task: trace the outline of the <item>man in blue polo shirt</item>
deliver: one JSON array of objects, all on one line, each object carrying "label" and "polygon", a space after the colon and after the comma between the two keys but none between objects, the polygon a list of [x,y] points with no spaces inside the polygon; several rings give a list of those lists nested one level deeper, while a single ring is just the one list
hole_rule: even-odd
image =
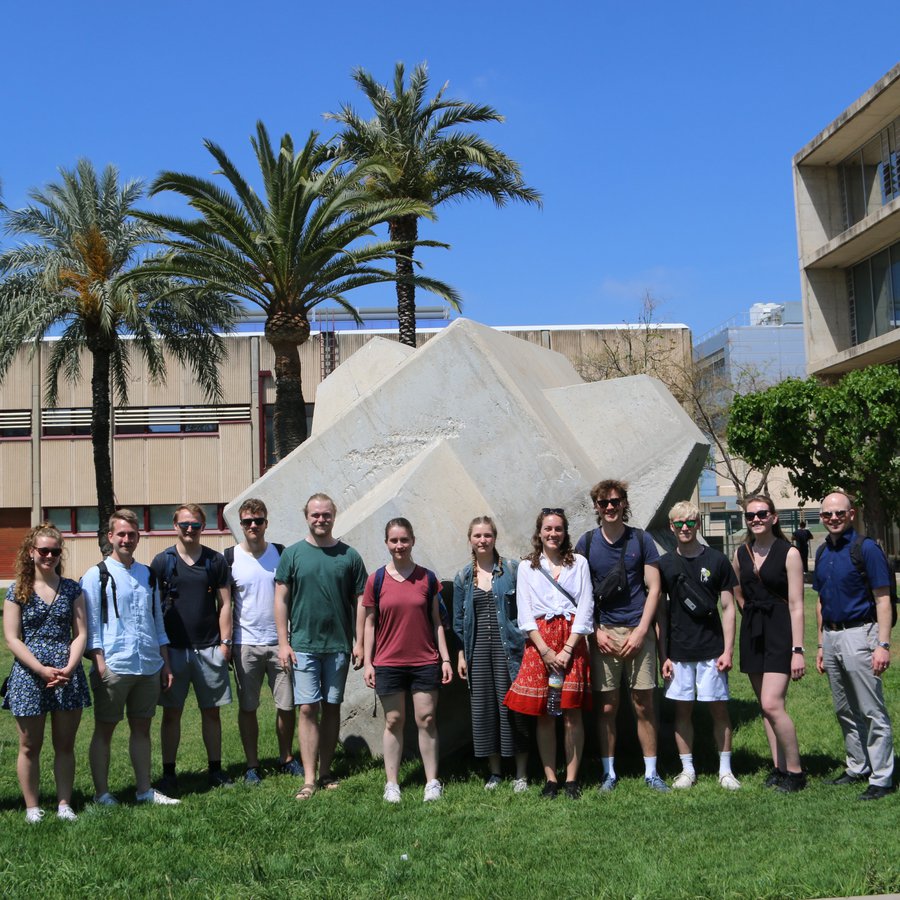
[{"label": "man in blue polo shirt", "polygon": [[865,538],[860,545],[866,572],[866,579],[856,568],[850,552],[857,535],[853,527],[856,513],[853,497],[842,491],[833,491],[822,500],[820,518],[829,534],[817,558],[812,587],[820,594],[817,615],[819,632],[816,665],[819,673],[828,675],[836,714],[844,736],[846,752],[846,772],[829,783],[846,785],[868,780],[869,786],[859,799],[865,800],[880,799],[892,791],[894,754],[891,722],[884,701],[882,676],[890,664],[891,605],[889,589],[891,574],[885,555],[873,540]]}]

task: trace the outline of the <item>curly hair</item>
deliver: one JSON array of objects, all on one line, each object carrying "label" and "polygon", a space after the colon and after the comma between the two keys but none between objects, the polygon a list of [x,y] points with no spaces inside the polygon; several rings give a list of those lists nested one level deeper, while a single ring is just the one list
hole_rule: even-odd
[{"label": "curly hair", "polygon": [[[762,493],[749,496],[745,498],[742,505],[745,512],[751,503],[764,503],[767,507],[771,515],[777,516],[777,510],[771,497]],[[775,539],[787,540],[781,528],[780,523],[776,521],[772,525],[772,533]],[[756,539],[749,527],[746,529],[745,544],[752,545]]]},{"label": "curly hair", "polygon": [[[595,484],[591,490],[590,495],[594,508],[600,499],[606,500],[613,491],[618,494],[622,502],[622,514],[621,521],[626,524],[629,520],[630,506],[628,500],[628,483],[615,479],[606,479]],[[597,509],[597,523],[603,525],[603,519],[602,510]]]},{"label": "curly hair", "polygon": [[[15,582],[13,592],[13,599],[21,605],[27,603],[31,597],[34,588],[35,570],[32,554],[36,540],[41,537],[46,537],[57,541],[60,549],[64,551],[64,542],[60,531],[52,524],[47,521],[29,530],[17,552],[15,560]],[[61,577],[63,572],[63,554],[61,554],[55,569],[57,575]]]},{"label": "curly hair", "polygon": [[[470,523],[468,529],[467,538],[471,539],[473,530],[476,525],[486,525],[490,527],[495,540],[497,536],[497,528],[495,522],[490,516],[482,515],[474,518]],[[499,574],[503,575],[503,563],[495,544],[493,554],[494,563],[499,566]],[[477,572],[478,568],[476,553],[472,547],[472,557],[473,573]]]},{"label": "curly hair", "polygon": [[574,555],[569,530],[569,524],[563,509],[549,509],[545,508],[537,516],[535,528],[531,541],[533,549],[532,553],[522,558],[529,560],[532,568],[538,568],[540,559],[543,552],[543,545],[540,535],[543,520],[549,516],[556,516],[562,519],[564,530],[564,537],[559,549],[563,559],[563,566],[568,567],[574,565]]}]

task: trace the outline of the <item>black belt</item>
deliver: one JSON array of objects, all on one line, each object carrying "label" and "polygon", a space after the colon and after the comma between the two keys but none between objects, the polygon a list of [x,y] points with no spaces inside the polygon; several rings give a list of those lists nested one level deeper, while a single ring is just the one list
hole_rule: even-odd
[{"label": "black belt", "polygon": [[845,630],[867,625],[874,624],[876,620],[871,617],[866,617],[842,622],[823,622],[823,625],[826,630],[832,631]]}]

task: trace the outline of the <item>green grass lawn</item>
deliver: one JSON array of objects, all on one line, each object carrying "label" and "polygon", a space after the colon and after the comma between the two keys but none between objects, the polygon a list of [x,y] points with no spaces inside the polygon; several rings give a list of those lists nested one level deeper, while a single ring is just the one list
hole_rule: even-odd
[{"label": "green grass lawn", "polygon": [[[346,775],[340,788],[301,804],[292,799],[298,780],[272,774],[260,787],[206,790],[198,716],[189,697],[178,770],[198,772],[196,778],[181,778],[186,791],[181,807],[135,808],[125,726],[120,726],[114,745],[111,786],[126,803],[114,809],[87,806],[92,790],[86,753],[93,723],[89,711],[79,734],[75,805],[80,821],[66,825],[49,816],[40,825],[27,827],[15,774],[17,742],[12,716],[0,713],[0,895],[19,897],[131,896],[224,897],[686,897],[828,897],[900,891],[900,854],[896,846],[900,794],[875,803],[857,803],[860,787],[834,788],[821,784],[821,776],[841,770],[844,753],[825,678],[812,672],[788,694],[812,786],[799,795],[779,795],[761,786],[769,765],[767,745],[746,676],[732,675],[732,713],[736,724],[734,768],[744,787],[733,795],[717,787],[714,749],[708,728],[698,722],[696,756],[701,782],[690,791],[656,795],[643,786],[639,749],[632,735],[623,733],[617,766],[625,777],[613,795],[597,794],[598,762],[589,754],[582,769],[585,792],[580,801],[540,801],[537,787],[518,797],[507,783],[493,793],[484,792],[482,772],[465,752],[443,764],[446,797],[436,804],[422,804],[422,771],[415,761],[404,766],[404,802],[393,808],[382,802],[383,775],[380,762],[341,760],[337,768]],[[670,704],[662,703],[661,774],[670,779],[679,768],[672,738]],[[234,776],[241,774],[241,753],[233,706],[224,710],[225,761]],[[275,766],[271,699],[263,699],[261,753]],[[45,747],[42,781],[45,809],[55,807],[50,751]],[[891,668],[885,682],[894,721],[900,724],[899,674]],[[815,648],[814,619],[808,616],[806,647]],[[0,673],[5,677],[12,657],[0,652]],[[154,773],[160,770],[158,743],[154,744]]]}]

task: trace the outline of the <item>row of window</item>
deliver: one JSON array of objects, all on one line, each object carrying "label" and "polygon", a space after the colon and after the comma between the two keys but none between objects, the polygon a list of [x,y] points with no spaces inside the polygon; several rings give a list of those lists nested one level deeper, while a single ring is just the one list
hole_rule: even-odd
[{"label": "row of window", "polygon": [[886,333],[900,326],[900,241],[861,262],[848,270],[848,292],[852,302],[853,344],[859,344]]},{"label": "row of window", "polygon": [[[48,507],[44,509],[44,520],[53,523],[63,534],[96,534],[99,528],[99,514],[96,505],[82,507]],[[175,511],[179,504],[130,505],[120,503],[119,508],[129,508],[135,512],[142,523],[142,532],[168,532],[174,530],[173,521]],[[207,531],[228,531],[223,514],[224,504],[200,504],[206,515]]]},{"label": "row of window", "polygon": [[850,227],[900,195],[900,118],[898,118],[843,162],[840,166],[843,190],[845,229]]}]

